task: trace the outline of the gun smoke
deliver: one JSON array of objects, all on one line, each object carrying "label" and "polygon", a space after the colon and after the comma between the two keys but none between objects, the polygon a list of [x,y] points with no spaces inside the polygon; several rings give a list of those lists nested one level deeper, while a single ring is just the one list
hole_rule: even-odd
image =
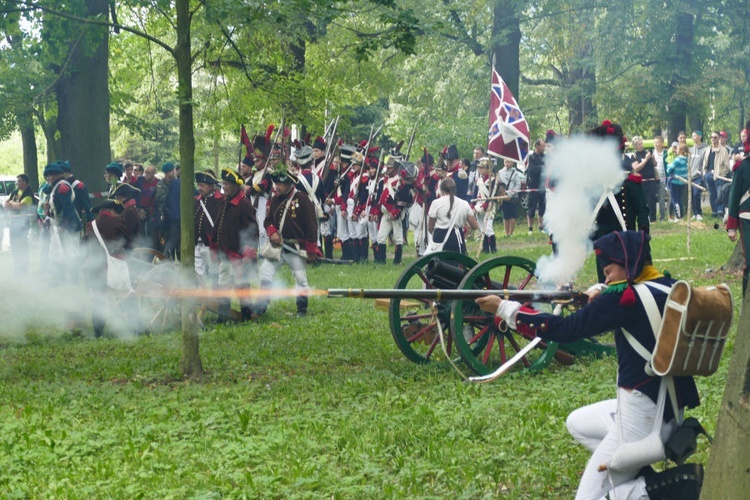
[{"label": "gun smoke", "polygon": [[556,254],[541,257],[537,262],[536,273],[541,283],[552,286],[570,282],[580,270],[593,246],[590,237],[594,228],[595,208],[601,197],[610,191],[616,191],[622,184],[624,177],[620,159],[614,142],[586,136],[576,136],[557,141],[554,148],[547,156],[545,175],[555,186],[552,193],[548,194],[547,207],[544,217],[544,225],[556,246]]}]

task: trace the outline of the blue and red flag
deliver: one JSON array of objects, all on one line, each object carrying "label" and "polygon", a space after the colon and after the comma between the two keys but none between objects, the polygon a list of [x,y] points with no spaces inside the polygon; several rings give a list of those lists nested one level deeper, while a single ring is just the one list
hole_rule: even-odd
[{"label": "blue and red flag", "polygon": [[503,80],[493,66],[490,99],[488,153],[501,158],[508,159],[521,163],[525,163],[529,152],[529,133],[528,124],[516,100]]}]

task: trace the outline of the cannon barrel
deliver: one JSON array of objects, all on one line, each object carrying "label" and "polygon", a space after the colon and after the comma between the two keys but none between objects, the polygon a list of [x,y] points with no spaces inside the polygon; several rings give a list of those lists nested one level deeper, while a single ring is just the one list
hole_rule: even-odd
[{"label": "cannon barrel", "polygon": [[531,302],[573,301],[581,305],[587,303],[588,297],[584,293],[577,291],[518,290],[502,289],[476,289],[468,290],[446,289],[358,289],[351,288],[347,289],[327,289],[329,298],[391,299],[395,298],[404,299],[419,299],[440,301],[445,300],[471,300],[489,295],[497,295],[504,299]]}]

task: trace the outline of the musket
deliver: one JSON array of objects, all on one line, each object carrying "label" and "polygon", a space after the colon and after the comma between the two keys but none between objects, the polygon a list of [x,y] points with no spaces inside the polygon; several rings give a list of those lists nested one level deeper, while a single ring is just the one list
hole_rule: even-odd
[{"label": "musket", "polygon": [[[322,257],[317,257],[315,263],[316,264],[324,264],[347,265],[352,265],[355,261],[349,260],[330,259]],[[282,247],[289,252],[294,254],[304,259],[308,257],[303,254],[293,247],[283,243]]]},{"label": "musket", "polygon": [[417,129],[418,121],[415,121],[415,122],[410,138],[408,145],[407,150],[405,157],[405,161],[409,160],[410,153],[413,143],[415,136],[415,134]]},{"label": "musket", "polygon": [[374,195],[377,189],[377,183],[380,176],[382,160],[383,160],[384,150],[381,148],[376,174],[372,183],[372,189],[368,188],[368,197],[367,201],[365,205],[364,213],[369,217],[369,212]]},{"label": "musket", "polygon": [[495,295],[507,300],[513,300],[521,302],[570,302],[577,306],[582,306],[588,303],[588,297],[585,293],[577,291],[522,290],[512,289],[473,289],[469,290],[449,289],[359,289],[350,288],[346,289],[327,289],[328,298],[390,299],[407,299],[440,301],[447,300],[472,300],[490,295]]},{"label": "musket", "polygon": [[326,140],[326,149],[323,161],[322,181],[324,186],[330,171],[329,165],[334,149],[333,143],[339,120],[339,116],[338,115],[330,128],[330,136],[324,135],[324,139]]}]

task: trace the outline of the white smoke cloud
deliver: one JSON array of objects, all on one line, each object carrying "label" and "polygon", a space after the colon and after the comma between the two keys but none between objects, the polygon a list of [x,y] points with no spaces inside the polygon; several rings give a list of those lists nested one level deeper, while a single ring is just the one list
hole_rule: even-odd
[{"label": "white smoke cloud", "polygon": [[620,157],[613,142],[585,136],[556,140],[554,149],[546,156],[545,175],[555,183],[554,192],[548,195],[544,224],[557,246],[557,255],[542,256],[537,263],[536,273],[541,283],[558,285],[571,281],[582,267],[592,247],[590,236],[593,229],[595,207],[603,194],[611,189],[616,191],[624,180]]}]

